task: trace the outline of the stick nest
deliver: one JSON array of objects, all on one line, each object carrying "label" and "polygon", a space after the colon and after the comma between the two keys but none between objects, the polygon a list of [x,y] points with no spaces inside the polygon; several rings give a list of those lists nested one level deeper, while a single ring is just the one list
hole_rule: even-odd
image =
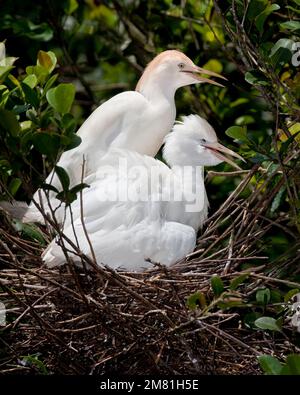
[{"label": "stick nest", "polygon": [[[262,186],[258,192],[254,192],[246,199],[239,199],[240,193],[246,189],[257,167],[244,176],[237,188],[217,212],[208,220],[195,251],[190,257],[168,269],[158,266],[144,273],[115,272],[108,268],[84,270],[76,267],[70,262],[62,267],[50,270],[43,266],[40,256],[42,249],[39,243],[24,239],[2,215],[2,225],[0,231],[0,300],[5,304],[7,320],[5,327],[1,327],[0,371],[5,374],[12,373],[33,374],[117,374],[261,374],[257,357],[262,354],[270,354],[282,357],[297,350],[292,340],[294,331],[276,334],[245,325],[244,316],[251,308],[257,289],[269,286],[296,287],[293,283],[281,278],[282,268],[289,269],[293,264],[296,255],[290,254],[272,264],[264,254],[260,243],[264,235],[276,226],[284,230],[284,218],[279,218],[277,222],[271,221],[264,216],[270,201],[276,194],[280,185],[272,183],[272,176],[263,176]],[[216,275],[222,279],[226,289],[219,295],[213,292],[211,278]],[[246,275],[242,283],[234,289],[229,289],[230,282],[242,274]]]}]

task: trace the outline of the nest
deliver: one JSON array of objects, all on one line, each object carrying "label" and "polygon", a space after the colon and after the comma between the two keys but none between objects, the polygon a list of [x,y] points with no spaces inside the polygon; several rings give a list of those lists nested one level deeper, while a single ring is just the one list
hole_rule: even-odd
[{"label": "nest", "polygon": [[[196,251],[188,258],[168,269],[157,265],[145,273],[116,272],[108,268],[93,267],[88,270],[74,266],[70,260],[64,267],[49,270],[41,264],[41,244],[23,239],[11,226],[9,221],[3,221],[0,232],[0,300],[5,304],[7,311],[7,325],[1,328],[0,370],[2,374],[16,373],[23,374],[116,374],[261,374],[257,357],[262,354],[271,354],[281,357],[298,350],[288,336],[251,328],[244,325],[238,306],[246,306],[258,288],[267,285],[296,286],[280,276],[282,265],[287,269],[294,263],[295,255],[286,256],[270,266],[268,259],[261,252],[259,241],[272,227],[284,228],[284,218],[274,222],[264,216],[270,202],[280,188],[280,183],[272,184],[272,175],[262,175],[261,187],[246,199],[239,198],[240,193],[246,189],[252,176],[257,170],[257,166],[242,176],[242,180],[223,205],[208,221],[202,234],[199,238]],[[215,274],[227,285],[242,274],[246,280],[238,287],[222,294],[219,299],[212,291],[211,279]]]}]

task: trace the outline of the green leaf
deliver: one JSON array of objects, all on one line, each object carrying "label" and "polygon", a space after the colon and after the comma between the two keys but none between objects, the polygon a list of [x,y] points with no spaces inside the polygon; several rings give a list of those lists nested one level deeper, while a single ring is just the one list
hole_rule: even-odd
[{"label": "green leaf", "polygon": [[269,303],[271,296],[270,289],[266,288],[265,289],[261,289],[257,290],[256,295],[256,300],[259,304],[266,305]]},{"label": "green leaf", "polygon": [[208,62],[203,65],[203,67],[205,70],[209,70],[221,74],[223,70],[223,66],[221,62],[219,60],[215,59],[210,59]]},{"label": "green leaf", "polygon": [[246,134],[247,129],[246,126],[230,126],[225,132],[226,135],[233,138],[238,140],[245,141],[247,140],[247,132]]},{"label": "green leaf", "polygon": [[286,6],[287,9],[291,10],[297,14],[299,15],[300,13],[300,9],[298,8],[297,8],[290,6]]},{"label": "green leaf", "polygon": [[57,61],[55,54],[51,51],[46,52],[42,50],[41,49],[38,53],[37,65],[41,66],[48,70],[50,74],[53,71],[56,65]]},{"label": "green leaf", "polygon": [[13,112],[4,109],[0,109],[0,126],[11,134],[12,136],[16,137],[20,131],[20,126],[16,116]]},{"label": "green leaf", "polygon": [[44,41],[46,42],[52,39],[53,35],[53,31],[50,26],[46,23],[42,23],[38,25],[34,24],[31,20],[27,20],[26,22],[28,26],[27,28],[27,32],[25,26],[22,32],[23,34],[33,40],[40,41]]},{"label": "green leaf", "polygon": [[215,296],[220,296],[224,290],[224,285],[222,280],[219,276],[215,275],[214,274],[211,278],[211,285],[213,292]]},{"label": "green leaf", "polygon": [[279,375],[281,371],[283,366],[278,360],[278,359],[272,356],[268,355],[262,355],[257,357],[260,364],[261,368],[266,374],[275,375]]},{"label": "green leaf", "polygon": [[257,320],[260,316],[261,318],[261,313],[255,312],[251,311],[253,312],[247,313],[245,314],[243,318],[244,323],[245,327],[252,329],[256,329],[255,324],[256,318]]},{"label": "green leaf", "polygon": [[43,183],[41,187],[42,189],[47,191],[48,190],[52,191],[56,193],[59,193],[59,190],[57,188],[50,184],[46,183]]},{"label": "green leaf", "polygon": [[0,66],[0,83],[4,81],[9,73],[14,67],[15,66]]},{"label": "green leaf", "polygon": [[300,291],[297,287],[296,289],[293,289],[287,292],[284,297],[284,301],[286,302],[290,301],[293,297],[299,293]]},{"label": "green leaf", "polygon": [[187,302],[187,307],[192,310],[194,310],[200,307],[200,308],[204,308],[207,305],[205,296],[203,292],[198,291],[188,297]]},{"label": "green leaf", "polygon": [[255,19],[266,7],[268,4],[268,0],[251,0],[249,3],[249,5],[247,13],[247,18],[251,21]]},{"label": "green leaf", "polygon": [[73,193],[77,194],[79,192],[86,188],[89,188],[90,186],[90,185],[85,183],[81,183],[74,186],[74,187],[70,189],[70,192]]},{"label": "green leaf", "polygon": [[51,133],[53,134],[41,132],[35,132],[32,138],[34,147],[41,153],[48,156],[49,158],[54,159],[55,159],[58,153],[60,146],[60,136],[57,134]]},{"label": "green leaf", "polygon": [[30,129],[31,129],[32,125],[32,121],[28,120],[21,122],[20,125],[22,132],[26,131]]},{"label": "green leaf", "polygon": [[11,195],[14,197],[22,183],[21,179],[17,178],[13,178],[10,182],[8,186],[8,189]]},{"label": "green leaf", "polygon": [[69,141],[68,143],[65,147],[65,151],[67,151],[76,147],[80,145],[82,140],[81,139],[78,135],[74,134],[70,135],[72,136],[67,136],[69,137]]},{"label": "green leaf", "polygon": [[[24,132],[23,130],[20,136],[20,150],[22,153],[23,154],[27,155],[31,149],[32,145],[32,138],[33,134],[32,130],[25,130]],[[32,121],[28,121],[26,122],[31,122]],[[23,121],[25,122],[27,121]]]},{"label": "green leaf", "polygon": [[281,28],[289,30],[294,31],[300,30],[300,22],[296,21],[286,21],[288,22],[281,23],[280,26]]},{"label": "green leaf", "polygon": [[70,191],[72,190],[67,190],[69,191],[63,191],[59,192],[56,196],[56,199],[60,200],[66,204],[69,205],[74,201],[77,199],[77,194],[72,192]]},{"label": "green leaf", "polygon": [[254,123],[255,123],[255,119],[250,115],[245,115],[238,117],[235,121],[236,125],[240,126],[243,125],[248,125]]},{"label": "green leaf", "polygon": [[285,141],[281,144],[280,152],[284,154],[285,153],[286,153],[291,144],[294,140],[299,141],[300,131],[297,132],[293,134]]},{"label": "green leaf", "polygon": [[63,84],[61,84],[54,88],[49,89],[46,95],[46,97],[49,103],[54,109],[60,113],[64,114],[69,112],[71,108],[75,95],[75,88],[73,84],[61,83]]},{"label": "green leaf", "polygon": [[55,74],[49,78],[49,79],[46,83],[43,90],[43,95],[49,90],[54,83],[58,77],[58,74]]},{"label": "green leaf", "polygon": [[286,374],[291,375],[300,375],[300,355],[298,354],[291,354],[289,355],[288,355],[284,366],[281,372],[281,374],[286,375]]},{"label": "green leaf", "polygon": [[67,172],[66,171],[66,170],[59,166],[55,166],[55,171],[60,181],[63,188],[63,192],[68,191],[70,183],[70,180]]},{"label": "green leaf", "polygon": [[26,364],[30,366],[35,366],[40,373],[44,375],[48,375],[48,371],[45,365],[42,361],[39,360],[39,354],[32,354],[34,355],[23,356],[22,359],[25,363]]},{"label": "green leaf", "polygon": [[22,81],[24,82],[22,83],[27,85],[32,89],[37,85],[38,81],[38,80],[35,74],[30,74]]},{"label": "green leaf", "polygon": [[258,85],[265,86],[269,84],[269,82],[262,72],[255,70],[251,70],[253,71],[246,72],[245,77],[246,82],[247,82],[252,85]]},{"label": "green leaf", "polygon": [[26,71],[27,75],[31,75],[32,74],[36,76],[38,80],[38,82],[42,83],[42,84],[47,80],[49,73],[47,69],[40,65],[35,65],[37,66],[28,66],[26,67]]},{"label": "green leaf", "polygon": [[78,3],[77,0],[67,0],[64,4],[64,9],[65,13],[69,15],[73,13],[78,7]]},{"label": "green leaf", "polygon": [[66,114],[64,114],[61,120],[61,124],[65,130],[65,133],[70,137],[75,132],[77,128],[77,124],[72,114],[68,113]]},{"label": "green leaf", "polygon": [[26,102],[30,104],[36,109],[39,107],[39,99],[36,91],[32,89],[29,85],[22,82],[21,85],[23,91],[25,96]]},{"label": "green leaf", "polygon": [[37,117],[37,113],[35,109],[33,108],[31,108],[27,110],[26,115],[32,123],[37,124],[39,123],[39,121]]},{"label": "green leaf", "polygon": [[48,53],[42,50],[41,49],[38,53],[37,61],[37,65],[39,65],[49,70],[52,66],[52,62],[51,58],[48,54]]},{"label": "green leaf", "polygon": [[12,66],[18,58],[14,57],[7,57],[3,59],[0,62],[0,66]]},{"label": "green leaf", "polygon": [[[271,289],[270,291],[271,295],[271,300],[270,298],[271,303],[278,303],[282,302],[282,295],[280,291],[278,290]],[[283,307],[279,306],[277,307],[280,309]]]},{"label": "green leaf", "polygon": [[295,44],[293,40],[289,39],[279,39],[274,45],[271,49],[269,57],[274,65],[275,66],[279,65],[283,65],[290,62],[293,52],[294,44]]},{"label": "green leaf", "polygon": [[220,309],[225,310],[227,310],[231,308],[242,307],[244,308],[246,305],[241,298],[236,297],[228,295],[229,296],[224,297],[224,299],[219,301],[218,301],[217,305]]},{"label": "green leaf", "polygon": [[230,285],[230,290],[236,290],[249,276],[249,274],[247,273],[245,274],[243,274],[231,280]]},{"label": "green leaf", "polygon": [[[21,105],[14,105],[13,109],[12,109],[15,114],[17,115],[21,114],[25,112],[30,108],[29,104],[25,104]],[[20,127],[22,131],[23,129],[22,124],[25,124],[23,123],[27,121],[22,121],[24,122],[20,122]]]},{"label": "green leaf", "polygon": [[255,20],[255,24],[260,33],[262,33],[263,32],[264,24],[267,18],[271,13],[280,9],[280,6],[277,4],[271,4],[265,8],[265,10],[258,15]]},{"label": "green leaf", "polygon": [[77,193],[81,191],[85,188],[90,187],[91,186],[85,183],[81,183],[75,186],[69,190],[69,178],[67,174],[61,167],[59,171],[60,173],[59,177],[63,186],[63,191],[57,193],[56,198],[64,202],[68,205],[72,203],[73,201],[77,199]]},{"label": "green leaf", "polygon": [[286,188],[287,187],[283,186],[276,195],[273,200],[271,205],[270,212],[273,214],[279,207],[283,201],[284,195],[284,191],[285,193]]},{"label": "green leaf", "polygon": [[22,224],[22,235],[30,239],[31,240],[38,241],[42,246],[46,245],[46,242],[42,233],[38,228],[38,227],[33,224]]},{"label": "green leaf", "polygon": [[232,108],[245,104],[249,102],[249,99],[242,97],[243,98],[239,98],[230,103],[230,108]]},{"label": "green leaf", "polygon": [[20,220],[16,219],[12,219],[12,224],[14,228],[17,232],[19,232],[24,236],[31,240],[36,241],[38,241],[41,245],[45,245],[47,243],[46,242],[43,235],[39,229],[34,224],[30,224],[22,223]]},{"label": "green leaf", "polygon": [[256,327],[260,328],[261,329],[275,331],[280,332],[281,330],[281,329],[278,325],[276,320],[274,318],[265,316],[257,319],[255,322]]}]

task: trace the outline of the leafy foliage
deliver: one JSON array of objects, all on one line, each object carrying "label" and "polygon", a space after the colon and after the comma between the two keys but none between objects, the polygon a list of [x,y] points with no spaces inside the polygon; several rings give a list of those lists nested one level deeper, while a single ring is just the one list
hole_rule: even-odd
[{"label": "leafy foliage", "polygon": [[272,356],[267,355],[263,355],[258,358],[262,369],[266,374],[273,375],[300,375],[300,355],[294,354],[290,354],[287,358],[285,363],[283,364],[276,358]]},{"label": "leafy foliage", "polygon": [[[0,153],[0,174],[2,182],[2,198],[14,197],[22,185],[29,196],[42,180],[42,174],[52,167],[61,152],[75,147],[80,143],[80,139],[76,134],[77,124],[73,116],[68,113],[74,100],[75,89],[72,84],[61,83],[54,87],[58,76],[57,74],[52,75],[57,61],[54,53],[41,50],[37,55],[36,65],[29,66],[16,78],[13,74],[13,69],[16,58],[9,60],[11,66],[2,78],[0,102],[0,120],[2,149]],[[8,57],[3,57],[2,62],[7,63]],[[3,56],[6,50],[2,42]],[[42,154],[46,159],[46,165],[43,159]]]}]

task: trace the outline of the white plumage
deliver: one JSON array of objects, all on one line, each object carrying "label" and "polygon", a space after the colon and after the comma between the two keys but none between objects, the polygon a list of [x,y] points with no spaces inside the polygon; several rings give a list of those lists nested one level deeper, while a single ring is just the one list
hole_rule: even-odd
[{"label": "white plumage", "polygon": [[[224,152],[240,158],[237,154],[220,145],[213,129],[205,120],[194,114],[183,118],[183,122],[175,125],[172,132],[165,138],[164,157],[170,167],[158,160],[126,149],[112,148],[98,160],[98,171],[88,175],[84,181],[91,186],[83,191],[83,204],[84,222],[97,259],[98,265],[102,263],[111,267],[132,270],[141,270],[152,266],[149,261],[170,265],[184,257],[194,249],[196,240],[196,233],[207,217],[208,205],[204,184],[203,165],[215,165],[224,160],[233,163],[219,152]],[[82,251],[91,257],[90,246],[83,230],[80,213],[80,200],[78,199],[72,203],[73,227],[68,212],[63,226],[63,233],[76,244],[76,238]],[[53,240],[43,254],[43,259],[49,267],[65,263],[66,259],[61,247]],[[71,252],[72,257],[76,262],[81,259]],[[118,200],[113,200],[115,190],[118,194]],[[57,214],[63,219],[62,208]],[[104,200],[105,195],[113,201]],[[122,195],[123,192],[127,192],[127,198]],[[67,249],[73,249],[66,243]],[[138,172],[140,176],[134,177]],[[73,226],[76,234],[75,238]]]},{"label": "white plumage", "polygon": [[[176,115],[174,96],[177,89],[187,85],[204,82],[222,86],[216,82],[200,76],[200,72],[222,78],[219,74],[199,68],[184,54],[175,50],[168,50],[155,57],[145,70],[137,85],[136,90],[121,93],[115,96],[97,108],[83,124],[77,133],[83,141],[78,147],[63,153],[57,164],[62,167],[68,172],[71,182],[71,187],[79,183],[81,178],[81,166],[84,156],[86,161],[85,176],[94,173],[99,167],[99,161],[108,148],[121,148],[130,150],[146,155],[155,156],[162,144],[165,136],[172,128]],[[23,222],[44,222],[40,213],[32,202],[23,219]],[[48,213],[48,204],[43,191],[39,190],[34,196],[34,200],[41,203]],[[60,183],[56,175],[52,171],[45,182],[56,187],[60,189]],[[54,193],[50,194],[51,207],[55,208],[59,203],[54,197]]]}]

